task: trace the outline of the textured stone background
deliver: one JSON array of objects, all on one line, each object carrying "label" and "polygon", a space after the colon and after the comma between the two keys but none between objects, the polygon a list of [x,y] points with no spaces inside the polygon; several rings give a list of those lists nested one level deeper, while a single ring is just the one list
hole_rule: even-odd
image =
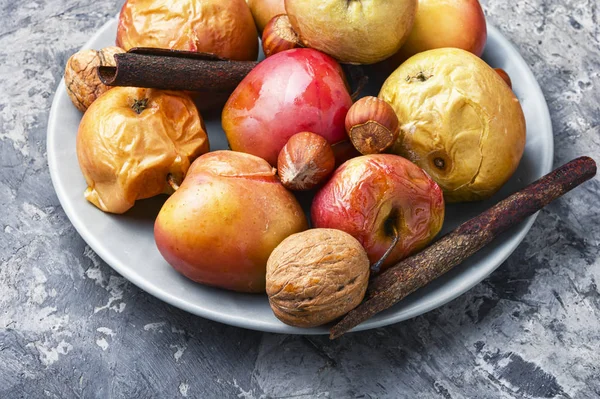
[{"label": "textured stone background", "polygon": [[[598,178],[542,211],[524,243],[494,274],[469,292],[440,309],[401,324],[369,332],[353,334],[333,343],[324,337],[283,336],[242,330],[201,319],[165,304],[132,285],[106,265],[88,248],[68,221],[54,193],[47,168],[45,139],[48,113],[67,58],[120,9],[121,1],[38,0],[19,2],[0,0],[0,327],[0,398],[137,397],[341,398],[463,398],[600,398],[600,215]],[[598,0],[527,0],[512,2],[484,0],[486,15],[518,48],[539,79],[551,111],[555,134],[556,166],[585,153],[600,159],[600,33]]]}]

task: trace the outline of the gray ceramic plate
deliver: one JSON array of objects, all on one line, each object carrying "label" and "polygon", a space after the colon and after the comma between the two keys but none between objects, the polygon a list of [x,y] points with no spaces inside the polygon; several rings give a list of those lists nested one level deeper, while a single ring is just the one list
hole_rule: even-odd
[{"label": "gray ceramic plate", "polygon": [[[173,305],[197,315],[231,325],[258,330],[283,333],[320,334],[327,332],[326,328],[300,329],[285,325],[277,320],[270,310],[266,296],[234,293],[196,284],[177,273],[164,261],[156,248],[153,236],[153,222],[165,198],[153,199],[139,202],[132,211],[120,216],[105,214],[87,202],[82,195],[86,186],[78,165],[75,142],[78,125],[82,114],[71,104],[62,81],[56,92],[49,119],[47,149],[50,171],[55,189],[66,214],[82,237],[101,258],[126,278],[147,292]],[[504,68],[509,74],[524,110],[528,127],[525,153],[517,172],[501,191],[492,199],[482,203],[448,207],[444,232],[450,231],[462,222],[486,209],[496,202],[550,171],[553,157],[553,137],[548,109],[539,85],[525,62],[513,46],[493,26],[488,26],[488,40],[484,58],[491,66]],[[473,287],[498,267],[515,249],[525,236],[534,221],[535,215],[506,233],[491,245],[446,275],[410,296],[399,304],[359,326],[356,330],[365,330],[387,325],[411,318],[441,306]],[[83,47],[98,49],[115,43],[117,20],[111,20]],[[225,149],[227,146],[218,115],[208,116],[206,122],[212,149]]]}]

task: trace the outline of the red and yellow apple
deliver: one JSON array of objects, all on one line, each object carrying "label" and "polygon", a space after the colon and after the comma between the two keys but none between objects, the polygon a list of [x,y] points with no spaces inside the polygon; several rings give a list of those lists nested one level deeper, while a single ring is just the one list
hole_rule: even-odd
[{"label": "red and yellow apple", "polygon": [[345,124],[345,116],[352,103],[343,71],[338,63],[330,57],[314,49],[294,49],[275,54],[262,62],[246,76],[229,98],[222,113],[222,125],[232,150],[249,153],[265,159],[272,165],[276,165],[279,152],[294,134],[305,131],[313,132],[326,138],[329,143],[333,144],[346,139]]},{"label": "red and yellow apple", "polygon": [[303,211],[293,195],[283,187],[276,175],[276,171],[263,159],[247,154],[230,151],[215,151],[200,157],[191,166],[185,179],[179,189],[166,201],[157,218],[154,230],[156,244],[161,254],[173,268],[194,281],[235,291],[256,293],[265,291],[266,263],[273,249],[288,236],[307,229],[307,221]]},{"label": "red and yellow apple", "polygon": [[225,58],[236,60],[256,60],[258,55],[258,36],[252,15],[248,6],[244,0],[204,0],[200,1],[190,0],[129,0],[123,5],[119,17],[116,42],[118,47],[128,50],[134,47],[151,47],[212,53]]},{"label": "red and yellow apple", "polygon": [[438,48],[452,47],[463,49],[480,57],[483,52],[487,37],[487,32],[485,16],[478,0],[419,0],[415,21],[411,32],[401,49],[393,58],[399,64],[413,55],[425,51]]},{"label": "red and yellow apple", "polygon": [[372,264],[378,262],[392,245],[396,234],[400,239],[381,267],[386,268],[426,246],[440,231],[444,218],[444,202],[442,190],[423,170],[406,159],[392,154],[376,154],[362,156],[349,160],[336,170],[328,182],[317,193],[311,206],[311,216],[313,227],[338,229],[347,232],[358,240],[364,247]]},{"label": "red and yellow apple", "polygon": [[250,8],[257,28],[259,32],[262,32],[267,24],[274,16],[286,13],[284,2],[284,0],[247,0],[248,5]]}]

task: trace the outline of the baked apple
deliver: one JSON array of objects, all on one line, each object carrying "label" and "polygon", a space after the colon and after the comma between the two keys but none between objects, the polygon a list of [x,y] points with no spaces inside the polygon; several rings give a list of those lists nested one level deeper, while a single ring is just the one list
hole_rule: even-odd
[{"label": "baked apple", "polygon": [[212,53],[225,58],[236,60],[256,60],[258,53],[258,36],[252,15],[248,6],[244,0],[180,0],[176,1],[164,0],[128,0],[123,6],[119,17],[116,44],[126,50],[136,47],[152,47]]},{"label": "baked apple", "polygon": [[398,51],[408,36],[412,28],[417,6],[417,0],[371,0],[367,1],[329,0],[285,0],[285,8],[293,28],[298,34],[303,45],[327,53],[342,63],[371,64],[386,59]]},{"label": "baked apple", "polygon": [[136,200],[152,197],[163,193],[170,194],[182,181],[192,161],[209,150],[209,144],[203,121],[191,99],[186,94],[149,89],[124,87],[117,87],[110,90],[93,102],[84,115],[80,123],[77,136],[77,153],[80,166],[88,186],[85,192],[85,198],[103,211],[113,213],[124,213],[132,207]]},{"label": "baked apple", "polygon": [[[371,263],[384,269],[427,245],[441,229],[444,218],[444,201],[441,189],[422,169],[404,158],[391,154],[375,154],[362,156],[349,160],[336,170],[331,178],[317,193],[312,203],[311,214],[313,227],[342,230],[356,238],[364,247]],[[392,251],[384,258],[390,247]]]},{"label": "baked apple", "polygon": [[432,50],[415,55],[400,66],[384,83],[378,96],[393,106],[400,122],[400,136],[390,151],[410,159],[421,167],[442,187],[447,202],[472,201],[485,199],[493,195],[509,179],[516,169],[523,154],[526,137],[526,128],[524,115],[518,99],[499,74],[478,57],[465,50],[450,48]]}]

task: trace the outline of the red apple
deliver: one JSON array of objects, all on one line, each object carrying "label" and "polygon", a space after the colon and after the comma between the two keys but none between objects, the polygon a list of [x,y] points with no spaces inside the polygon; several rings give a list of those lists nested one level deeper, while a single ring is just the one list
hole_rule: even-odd
[{"label": "red apple", "polygon": [[330,144],[334,144],[347,138],[345,131],[345,116],[352,103],[342,69],[334,59],[318,51],[311,49],[293,49],[276,54],[261,62],[239,85],[230,97],[224,108],[222,115],[222,125],[232,150],[259,156],[276,166],[278,154],[290,137],[299,132],[308,131],[318,134],[327,139]]},{"label": "red apple", "polygon": [[303,211],[294,196],[282,186],[272,167],[264,160],[251,155],[230,151],[215,151],[200,157],[192,164],[182,185],[165,203],[157,218],[154,231],[157,247],[168,263],[178,271],[194,281],[227,289],[244,292],[265,292],[266,264],[272,251],[288,236],[307,229],[307,221]]},{"label": "red apple", "polygon": [[487,32],[485,16],[478,0],[419,0],[414,26],[407,40],[393,59],[397,61],[397,65],[415,54],[432,49],[450,47],[460,48],[479,56],[483,53],[487,37]]},{"label": "red apple", "polygon": [[358,240],[366,250],[371,263],[376,263],[393,244],[395,233],[399,238],[398,242],[381,267],[385,268],[393,264],[426,246],[439,233],[444,219],[444,202],[442,190],[422,169],[404,158],[390,154],[376,154],[353,158],[342,165],[316,195],[312,203],[311,214],[313,227],[338,229],[347,232]]}]

